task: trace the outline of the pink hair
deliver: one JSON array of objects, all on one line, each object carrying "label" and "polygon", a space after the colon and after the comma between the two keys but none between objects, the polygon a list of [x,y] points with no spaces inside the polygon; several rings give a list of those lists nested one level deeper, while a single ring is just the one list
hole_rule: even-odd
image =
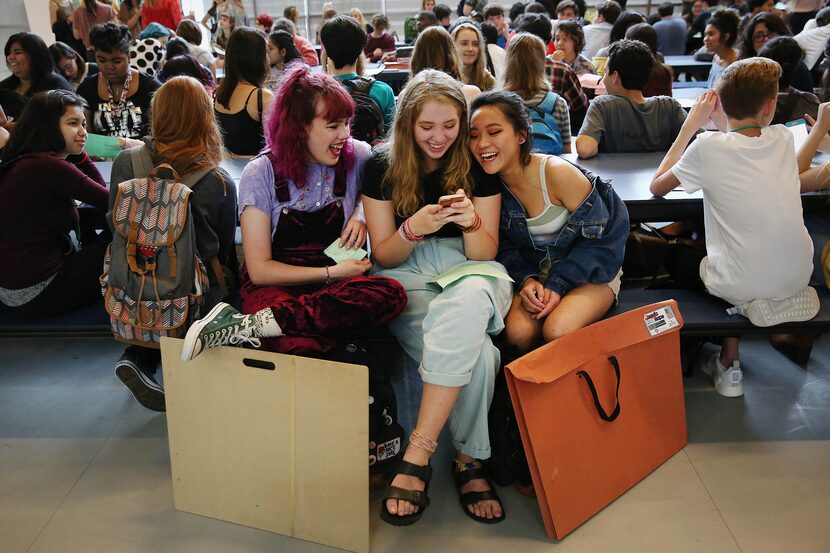
[{"label": "pink hair", "polygon": [[[308,133],[307,128],[317,115],[318,101],[321,105],[321,116],[328,121],[343,119],[351,120],[354,116],[355,104],[347,90],[334,77],[322,72],[312,72],[309,67],[296,61],[288,66],[283,75],[267,122],[266,139],[267,147],[277,154],[276,161],[279,177],[290,178],[299,189],[306,186],[307,166],[305,160],[307,149]],[[354,153],[352,139],[348,138],[335,168],[336,179],[345,179],[348,173],[354,165]]]}]

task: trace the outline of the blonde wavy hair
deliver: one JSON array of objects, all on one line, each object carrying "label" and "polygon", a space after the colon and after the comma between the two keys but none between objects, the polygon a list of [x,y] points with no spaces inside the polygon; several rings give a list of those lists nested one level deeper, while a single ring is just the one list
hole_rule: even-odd
[{"label": "blonde wavy hair", "polygon": [[[474,32],[477,38],[479,45],[479,54],[472,66],[468,67],[460,63],[461,75],[462,81],[466,84],[477,86],[482,92],[493,89],[496,83],[495,79],[487,69],[486,64],[487,49],[487,44],[479,28],[471,23],[461,23],[454,28],[451,35],[454,47],[458,36],[462,31],[467,30]],[[460,52],[458,53],[459,59],[461,58]]]},{"label": "blonde wavy hair", "polygon": [[510,47],[507,51],[505,62],[505,69],[502,79],[502,88],[507,91],[514,92],[526,101],[541,93],[550,91],[550,84],[545,72],[545,45],[541,39],[529,33],[518,33],[510,40]]},{"label": "blonde wavy hair", "polygon": [[426,69],[435,69],[443,72],[455,79],[461,81],[461,62],[452,38],[448,32],[441,26],[433,26],[427,28],[419,34],[415,42],[410,63],[410,73],[412,77]]},{"label": "blonde wavy hair", "polygon": [[219,166],[224,152],[222,137],[214,115],[213,104],[203,85],[193,77],[179,76],[166,81],[156,92],[151,103],[151,134],[154,140],[157,157],[166,161],[181,175]]},{"label": "blonde wavy hair", "polygon": [[418,146],[413,144],[416,122],[425,104],[431,101],[443,102],[456,108],[459,119],[459,135],[441,159],[443,177],[442,188],[445,194],[450,194],[461,188],[470,197],[473,183],[470,177],[471,162],[468,149],[469,131],[466,101],[459,82],[441,71],[425,69],[411,79],[399,96],[397,112],[392,129],[380,150],[388,166],[382,182],[390,184],[392,191],[392,203],[396,213],[404,218],[413,214],[425,203],[421,182],[424,175],[424,155]]}]

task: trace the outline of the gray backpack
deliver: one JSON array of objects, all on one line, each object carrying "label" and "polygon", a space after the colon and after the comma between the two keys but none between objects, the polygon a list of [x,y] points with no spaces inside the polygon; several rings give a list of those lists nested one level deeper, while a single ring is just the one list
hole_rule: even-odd
[{"label": "gray backpack", "polygon": [[[100,279],[106,308],[111,320],[111,327],[116,340],[157,349],[161,336],[183,337],[191,322],[198,319],[209,285],[205,267],[197,253],[195,235],[189,202],[192,192],[170,165],[163,164],[148,171],[137,147],[131,152],[134,174],[147,176],[134,178],[120,183],[112,209],[107,215],[113,226],[113,241],[106,253],[103,273]],[[197,182],[206,173],[189,176],[188,181]],[[223,281],[221,269],[217,276]]]}]

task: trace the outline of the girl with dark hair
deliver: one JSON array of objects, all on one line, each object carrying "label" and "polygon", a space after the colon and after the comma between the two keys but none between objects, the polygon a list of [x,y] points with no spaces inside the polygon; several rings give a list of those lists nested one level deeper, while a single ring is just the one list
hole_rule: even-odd
[{"label": "girl with dark hair", "polygon": [[[741,37],[740,55],[742,60],[759,55],[757,54],[767,42],[775,37],[792,36],[791,31],[783,19],[771,12],[762,12],[751,19],[744,28]],[[795,69],[792,78],[792,86],[800,90],[808,91],[813,87],[813,81],[809,69],[802,60]]]},{"label": "girl with dark hair", "polygon": [[264,147],[263,115],[270,105],[273,98],[271,91],[263,88],[268,69],[266,51],[267,41],[261,32],[247,27],[240,27],[231,34],[226,52],[225,63],[225,75],[216,91],[214,108],[219,125],[223,132],[225,145],[230,153],[241,156],[253,156],[258,154]]},{"label": "girl with dark hair", "polygon": [[625,38],[631,40],[637,40],[647,45],[653,56],[653,64],[650,79],[642,91],[644,97],[665,96],[672,97],[673,83],[674,78],[672,68],[662,62],[662,57],[658,51],[658,42],[657,33],[653,26],[646,23],[641,23],[630,27],[626,33]]},{"label": "girl with dark hair", "polygon": [[75,91],[82,81],[98,72],[97,64],[90,62],[86,62],[82,56],[68,45],[62,42],[57,42],[50,45],[48,49],[51,55],[57,72],[61,74],[71,85]]},{"label": "girl with dark hair", "polygon": [[276,84],[279,77],[283,72],[286,66],[294,60],[302,60],[301,55],[296,47],[292,36],[288,32],[281,30],[270,32],[267,47],[267,54],[270,67],[268,77],[264,84],[264,88],[269,89],[273,89]]},{"label": "girl with dark hair", "polygon": [[93,27],[100,24],[117,21],[117,14],[111,5],[94,0],[83,0],[82,5],[74,10],[72,17],[73,27],[73,34],[75,38],[82,41],[87,53],[86,58],[89,61],[94,61],[94,48],[90,40],[90,34]]},{"label": "girl with dark hair", "polygon": [[599,320],[615,302],[619,292],[625,246],[629,223],[626,207],[607,182],[555,156],[531,153],[532,139],[530,116],[520,97],[512,92],[500,91],[481,94],[471,105],[470,149],[487,174],[498,175],[501,181],[502,198],[498,261],[502,262],[518,287],[505,322],[505,338],[521,354]]},{"label": "girl with dark hair", "polygon": [[624,39],[627,31],[631,26],[641,23],[647,23],[645,16],[635,11],[623,11],[616,20],[610,32],[608,46],[601,48],[596,55],[598,57],[607,57],[610,45],[620,40]]},{"label": "girl with dark hair", "polygon": [[784,36],[771,39],[760,49],[758,56],[775,60],[781,67],[782,71],[779,80],[779,90],[776,108],[771,124],[786,124],[787,122],[803,118],[808,115],[815,120],[818,116],[819,100],[810,90],[804,91],[800,90],[791,83],[795,72],[803,58],[803,50],[797,41],[792,37]]},{"label": "girl with dark hair", "polygon": [[197,80],[205,89],[208,95],[212,96],[216,86],[216,83],[210,70],[199,63],[191,54],[187,53],[170,56],[168,47],[168,54],[167,61],[161,71],[158,79],[163,83],[177,76],[188,76]]},{"label": "girl with dark hair", "polygon": [[216,59],[210,51],[201,47],[202,37],[202,32],[198,23],[189,19],[183,19],[176,30],[176,34],[187,42],[191,50],[192,55],[196,58],[198,62],[204,66],[209,68],[215,78],[217,72]]},{"label": "girl with dark hair", "polygon": [[227,304],[221,304],[188,330],[181,356],[187,361],[209,347],[250,342],[276,352],[295,354],[318,354],[337,345],[338,341],[384,325],[399,314],[407,301],[402,287],[391,279],[363,275],[372,267],[369,260],[348,259],[335,264],[323,251],[335,241],[348,247],[364,245],[366,237],[360,209],[360,176],[370,152],[369,145],[350,138],[349,123],[356,109],[349,93],[331,76],[293,63],[283,76],[268,123],[267,141],[269,150],[247,164],[240,183],[239,206],[245,261],[240,288],[243,316]]},{"label": "girl with dark hair", "polygon": [[733,47],[737,40],[740,21],[737,10],[721,8],[713,12],[706,25],[704,36],[704,44],[707,50],[715,54],[707,82],[707,88],[712,89],[717,78],[723,70],[738,59],[738,54]]},{"label": "girl with dark hair", "polygon": [[140,4],[142,0],[122,0],[119,6],[118,21],[128,27],[128,30],[133,37],[138,37],[142,30],[141,13]]},{"label": "girl with dark hair", "polygon": [[112,23],[94,26],[90,33],[91,44],[95,47],[95,58],[100,71],[98,75],[86,79],[78,88],[78,92],[87,102],[87,117],[92,132],[120,138],[125,147],[131,147],[140,144],[139,139],[148,134],[150,121],[150,102],[153,94],[160,84],[157,80],[130,68],[129,61],[130,36],[125,26]]},{"label": "girl with dark hair", "polygon": [[7,116],[14,118],[18,117],[22,111],[27,99],[38,92],[55,89],[72,90],[71,86],[65,78],[55,72],[52,58],[46,45],[40,37],[32,33],[22,32],[10,36],[4,48],[6,63],[12,75],[0,82],[0,90],[10,91],[11,98],[4,98],[2,103]]},{"label": "girl with dark hair", "polygon": [[[150,169],[162,163],[169,163],[192,190],[189,204],[195,233],[196,248],[207,269],[210,287],[205,297],[205,310],[211,309],[223,299],[222,279],[232,291],[235,287],[236,261],[234,241],[237,217],[237,193],[235,183],[228,173],[219,167],[223,154],[221,135],[212,111],[211,99],[199,82],[189,77],[175,77],[166,82],[156,93],[152,101],[152,137],[146,137],[137,149],[123,152],[116,157],[112,169],[110,193],[110,207],[114,204],[120,183],[130,179],[146,177]],[[127,386],[141,405],[155,411],[165,411],[164,392],[154,376],[161,358],[159,350],[133,346],[129,346],[116,364],[115,371],[118,378]],[[133,153],[142,161],[135,167],[132,162]]]},{"label": "girl with dark hair", "polygon": [[27,104],[4,152],[0,190],[0,255],[4,261],[0,266],[0,302],[23,315],[55,315],[71,311],[94,301],[100,301],[100,276],[104,253],[110,237],[107,231],[97,236],[92,229],[81,229],[75,199],[105,212],[107,205],[107,188],[103,178],[83,150],[87,139],[83,100],[71,91],[53,90],[36,94]]},{"label": "girl with dark hair", "polygon": [[[509,281],[480,275],[504,275],[504,268],[492,261],[497,252],[500,197],[498,180],[487,177],[469,157],[467,103],[460,84],[442,71],[425,70],[412,77],[399,97],[395,124],[384,145],[376,149],[364,172],[365,209],[375,265],[374,274],[391,277],[406,287],[408,298],[406,309],[389,327],[409,356],[418,363],[423,385],[418,418],[397,473],[384,495],[380,517],[396,527],[416,523],[428,505],[427,488],[432,472],[430,461],[442,428],[448,424],[456,452],[452,470],[464,513],[480,523],[496,523],[504,520],[504,509],[495,490],[487,480],[480,461],[491,456],[487,414],[501,354],[490,338],[503,329],[503,318],[509,308],[511,289]],[[453,269],[471,272],[444,288],[432,284],[438,276]]]}]

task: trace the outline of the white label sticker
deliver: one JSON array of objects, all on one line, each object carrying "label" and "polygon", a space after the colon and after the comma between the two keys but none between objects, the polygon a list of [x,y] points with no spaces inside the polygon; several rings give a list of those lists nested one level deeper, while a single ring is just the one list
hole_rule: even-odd
[{"label": "white label sticker", "polygon": [[679,322],[676,317],[671,306],[664,306],[653,311],[649,312],[644,315],[644,321],[650,335],[655,336],[661,334],[679,326]]}]

